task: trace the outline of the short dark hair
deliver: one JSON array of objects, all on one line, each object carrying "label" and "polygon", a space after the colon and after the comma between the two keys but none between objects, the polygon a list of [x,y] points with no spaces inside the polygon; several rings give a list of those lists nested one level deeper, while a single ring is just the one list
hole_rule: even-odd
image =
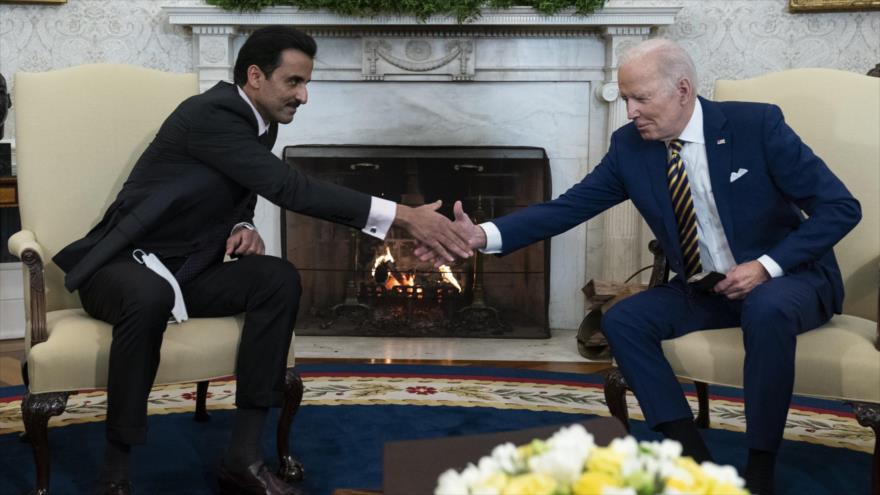
[{"label": "short dark hair", "polygon": [[243,86],[247,80],[247,69],[252,65],[257,65],[267,78],[271,78],[272,73],[280,64],[281,53],[287,49],[296,49],[314,59],[317,49],[315,41],[311,36],[297,29],[287,26],[276,25],[261,28],[253,32],[245,42],[238,53],[234,69],[234,81],[236,85]]}]

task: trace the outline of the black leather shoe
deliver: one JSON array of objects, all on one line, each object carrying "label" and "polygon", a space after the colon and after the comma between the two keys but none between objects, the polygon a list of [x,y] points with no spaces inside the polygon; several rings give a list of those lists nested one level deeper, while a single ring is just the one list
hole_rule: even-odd
[{"label": "black leather shoe", "polygon": [[132,486],[130,482],[126,480],[122,480],[122,481],[110,483],[103,487],[102,495],[131,495],[133,492]]},{"label": "black leather shoe", "polygon": [[245,471],[232,471],[222,461],[218,469],[218,483],[221,494],[236,495],[303,495],[302,491],[288,484],[271,471],[261,460],[247,467]]}]

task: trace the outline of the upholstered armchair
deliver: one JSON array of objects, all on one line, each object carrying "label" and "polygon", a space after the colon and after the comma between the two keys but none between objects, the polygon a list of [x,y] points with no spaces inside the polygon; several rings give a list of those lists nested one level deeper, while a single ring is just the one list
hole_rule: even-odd
[{"label": "upholstered armchair", "polygon": [[[89,317],[82,309],[78,296],[65,291],[62,272],[51,260],[59,250],[88,231],[100,218],[121,187],[135,161],[154,136],[165,117],[186,98],[199,92],[196,74],[174,74],[126,65],[96,64],[42,73],[17,73],[15,79],[17,165],[22,230],[10,237],[9,250],[23,261],[26,328],[23,378],[27,389],[21,407],[27,440],[32,444],[36,468],[36,494],[48,494],[50,469],[47,424],[50,417],[64,413],[68,396],[77,391],[106,387],[112,326]],[[206,400],[209,380],[232,375],[244,318],[240,317],[191,319],[182,324],[170,324],[165,334],[155,385],[188,382],[197,382],[196,421],[207,421]],[[278,425],[277,450],[281,463],[281,476],[289,480],[302,478],[302,466],[289,455],[289,429],[303,394],[302,381],[292,369],[294,355],[292,343],[288,359],[286,399]]]},{"label": "upholstered armchair", "polygon": [[[845,285],[844,314],[835,316],[821,328],[800,335],[797,340],[795,394],[850,403],[860,424],[872,428],[875,434],[872,492],[880,495],[880,334],[878,319],[878,275],[880,271],[880,79],[841,71],[821,69],[799,69],[775,73],[743,81],[717,81],[714,99],[769,102],[781,107],[789,124],[838,176],[861,203],[863,219],[835,248]],[[709,427],[707,384],[742,387],[744,354],[741,328],[695,332],[663,343],[663,351],[677,376],[696,383],[699,405],[698,426]],[[620,372],[615,368],[606,375],[605,394],[611,414],[627,423],[626,385]],[[652,281],[664,281],[669,273],[662,260],[656,264]]]}]

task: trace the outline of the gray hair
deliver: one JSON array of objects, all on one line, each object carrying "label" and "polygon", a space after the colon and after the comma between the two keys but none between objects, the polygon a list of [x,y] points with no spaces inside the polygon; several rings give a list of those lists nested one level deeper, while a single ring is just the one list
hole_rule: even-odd
[{"label": "gray hair", "polygon": [[689,54],[678,44],[671,40],[660,38],[651,38],[625,51],[619,60],[619,66],[646,57],[656,64],[660,72],[671,88],[675,87],[681,79],[686,78],[691,82],[695,92],[698,85],[696,69],[693,61]]}]

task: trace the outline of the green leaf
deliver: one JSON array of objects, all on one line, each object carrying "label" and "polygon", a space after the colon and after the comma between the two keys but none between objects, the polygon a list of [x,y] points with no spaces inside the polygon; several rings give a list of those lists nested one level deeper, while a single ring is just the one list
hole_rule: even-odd
[{"label": "green leaf", "polygon": [[606,0],[205,0],[209,4],[226,10],[257,11],[267,7],[280,6],[292,6],[307,10],[327,10],[337,14],[370,18],[381,14],[402,15],[411,15],[423,21],[434,15],[454,16],[460,24],[477,19],[483,9],[504,9],[515,5],[531,7],[542,13],[551,15],[565,9],[573,9],[577,15],[586,15],[603,6]]}]

